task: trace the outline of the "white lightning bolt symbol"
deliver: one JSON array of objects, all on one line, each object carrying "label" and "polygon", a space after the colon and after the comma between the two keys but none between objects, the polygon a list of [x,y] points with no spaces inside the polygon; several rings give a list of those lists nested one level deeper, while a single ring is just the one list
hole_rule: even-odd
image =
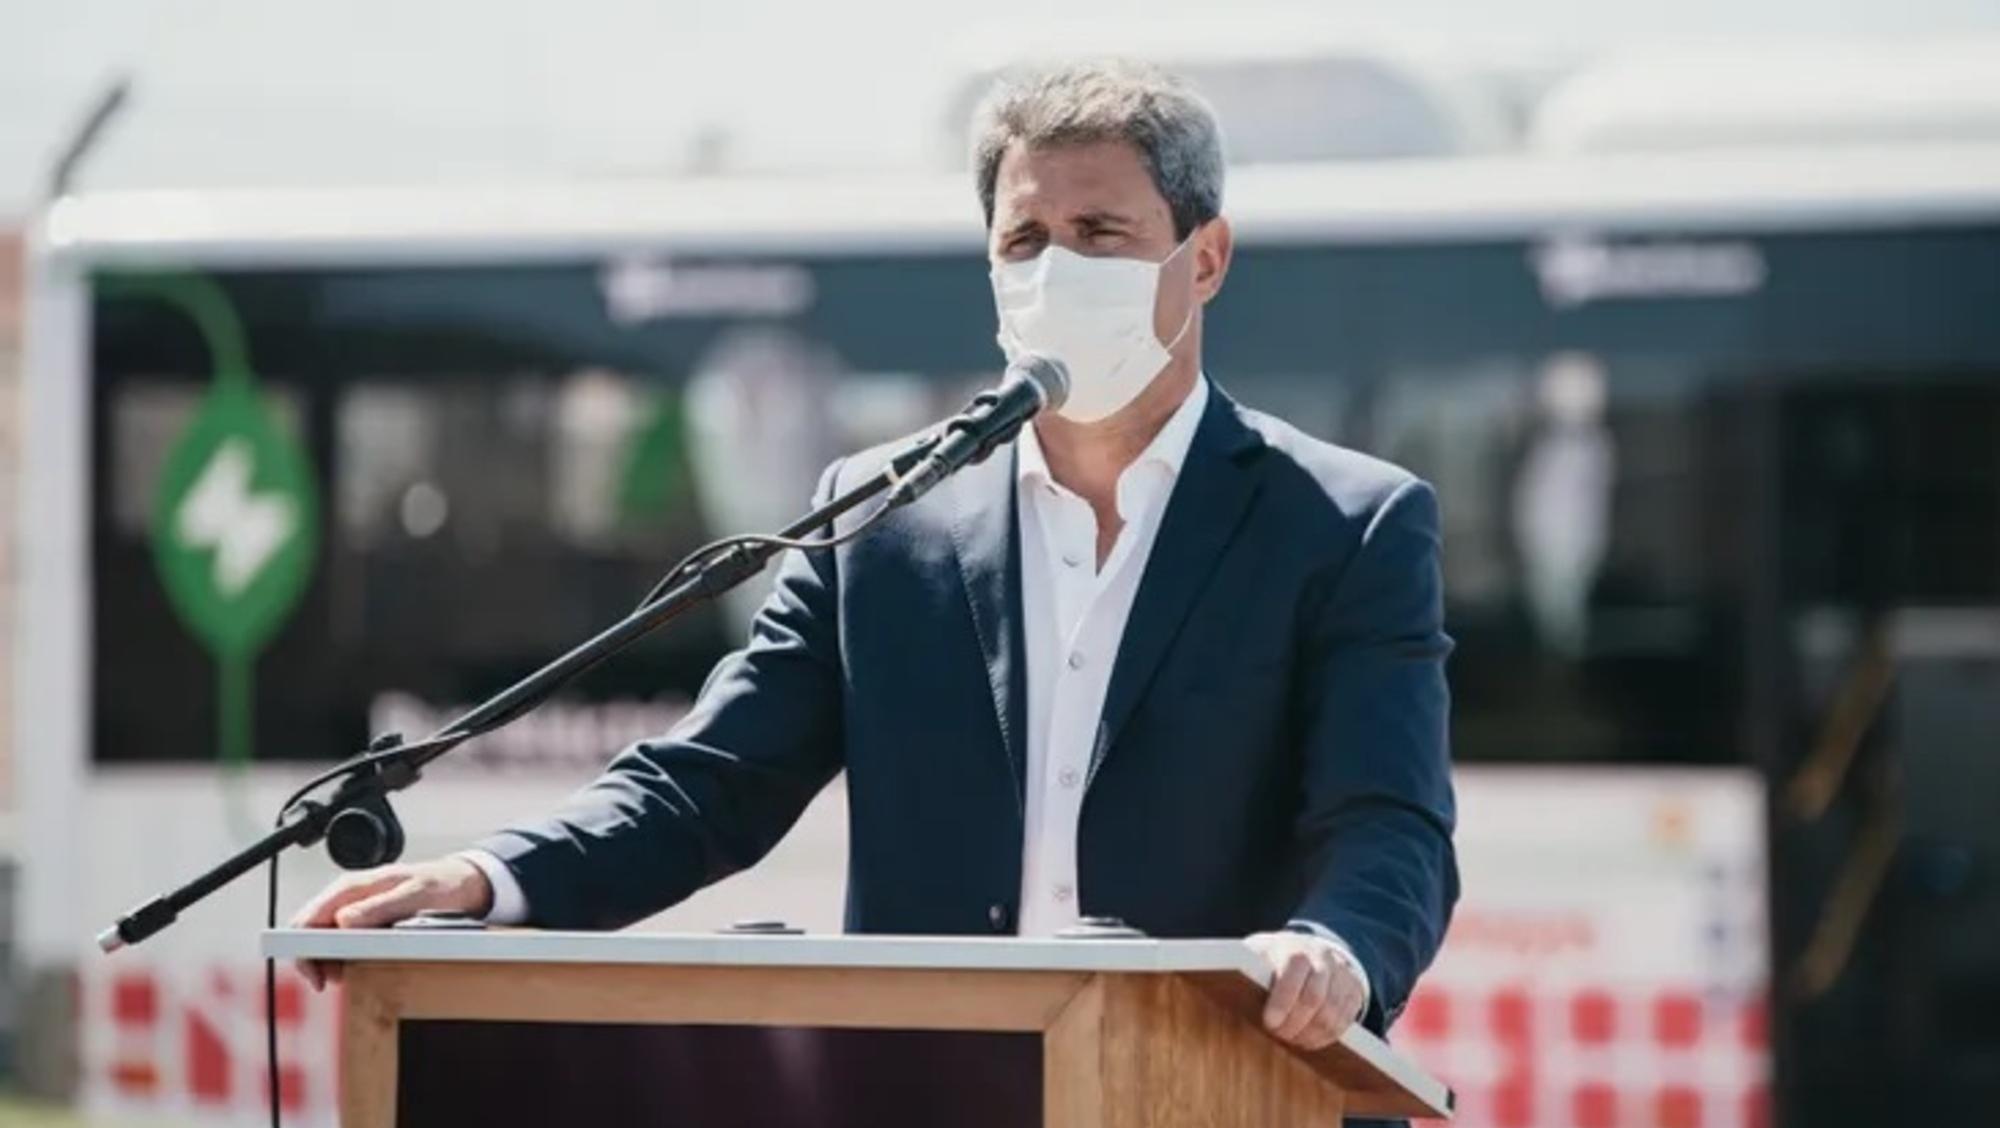
[{"label": "white lightning bolt symbol", "polygon": [[176,512],[178,536],[190,547],[214,547],[214,582],[220,593],[233,598],[251,583],[292,535],[298,518],[292,500],[281,495],[256,495],[251,492],[253,457],[249,441],[233,437],[221,444]]}]

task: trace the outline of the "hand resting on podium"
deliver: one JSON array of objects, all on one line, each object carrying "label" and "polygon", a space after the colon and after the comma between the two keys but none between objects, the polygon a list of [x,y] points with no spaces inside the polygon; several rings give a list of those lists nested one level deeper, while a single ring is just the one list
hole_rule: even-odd
[{"label": "hand resting on podium", "polygon": [[[493,890],[482,870],[459,854],[424,862],[396,864],[344,876],[335,880],[299,909],[290,921],[291,928],[382,929],[425,911],[454,912],[477,918],[487,916],[493,902]],[[340,978],[339,964],[299,961],[298,970],[317,989]]]}]

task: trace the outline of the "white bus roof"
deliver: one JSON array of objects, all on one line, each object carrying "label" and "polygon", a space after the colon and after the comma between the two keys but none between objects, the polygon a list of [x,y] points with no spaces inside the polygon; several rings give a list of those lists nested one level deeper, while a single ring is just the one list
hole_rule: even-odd
[{"label": "white bus roof", "polygon": [[1190,81],[1217,112],[1230,160],[1247,165],[1490,153],[1518,147],[1518,125],[1510,117],[1485,55],[1407,37],[1360,33],[1335,12],[1299,13],[1280,21],[1233,18],[1156,16],[1136,25],[1130,20],[1003,21],[979,27],[954,53],[960,75],[943,99],[944,156],[950,168],[964,160],[973,108],[999,75],[1031,59],[1037,65],[1114,56],[1145,59]]},{"label": "white bus roof", "polygon": [[[462,189],[129,193],[68,198],[49,208],[38,241],[44,254],[85,264],[303,266],[569,259],[634,252],[803,254],[848,251],[978,250],[981,221],[968,177],[923,175],[886,178],[705,179],[474,190]],[[1244,243],[1319,241],[1384,242],[1532,238],[1553,233],[1797,229],[2000,221],[2000,143],[1745,151],[1665,155],[1469,158],[1253,168],[1232,174],[1225,208]]]},{"label": "white bus roof", "polygon": [[1538,106],[1529,133],[1530,148],[1553,153],[1610,153],[1776,145],[1846,145],[1922,141],[2000,142],[2000,38],[1974,37],[1963,41],[1779,46],[1648,53],[1607,59],[1586,67],[1557,85]]}]

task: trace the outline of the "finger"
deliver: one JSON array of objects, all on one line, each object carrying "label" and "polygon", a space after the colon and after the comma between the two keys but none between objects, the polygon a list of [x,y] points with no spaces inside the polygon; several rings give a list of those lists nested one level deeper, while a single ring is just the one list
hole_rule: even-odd
[{"label": "finger", "polygon": [[1324,1049],[1338,1041],[1339,1031],[1335,1029],[1335,1022],[1323,1011],[1301,1034],[1295,1041],[1296,1045],[1303,1049],[1315,1051]]},{"label": "finger", "polygon": [[339,907],[356,887],[359,881],[355,875],[348,875],[325,885],[311,898],[297,909],[288,922],[290,927],[297,928],[326,927],[330,925],[333,911]]},{"label": "finger", "polygon": [[1332,974],[1323,964],[1313,963],[1311,973],[1291,1012],[1276,1032],[1279,1037],[1288,1041],[1297,1041],[1318,1017],[1332,989]]},{"label": "finger", "polygon": [[1296,1044],[1308,1050],[1320,1050],[1337,1042],[1351,1021],[1346,1016],[1351,1003],[1341,998],[1337,989],[1297,1039]]},{"label": "finger", "polygon": [[1336,1042],[1356,1020],[1364,999],[1361,988],[1346,977],[1337,977],[1339,981],[1299,1043],[1309,1049],[1321,1049]]},{"label": "finger", "polygon": [[1304,988],[1312,970],[1310,962],[1300,953],[1295,952],[1285,958],[1271,987],[1263,1017],[1267,1030],[1277,1031],[1289,1016]]},{"label": "finger", "polygon": [[344,965],[338,961],[308,960],[299,960],[292,963],[295,969],[308,983],[315,992],[323,991],[327,987],[340,983],[342,978],[341,973]]},{"label": "finger", "polygon": [[346,905],[391,887],[402,879],[400,874],[387,871],[376,871],[346,877],[331,883],[299,909],[293,916],[290,923],[293,928],[324,928],[333,926],[338,911]]},{"label": "finger", "polygon": [[380,927],[411,916],[422,908],[426,887],[416,880],[405,879],[385,890],[346,905],[335,912],[333,921],[337,927],[344,929],[360,929]]},{"label": "finger", "polygon": [[1367,996],[1363,986],[1351,979],[1344,979],[1342,985],[1335,993],[1335,998],[1329,1003],[1329,1014],[1335,1025],[1336,1038],[1362,1017],[1366,1006]]},{"label": "finger", "polygon": [[331,923],[331,914],[348,887],[350,879],[342,879],[328,884],[307,901],[298,907],[288,920],[287,927],[295,929],[325,927]]}]

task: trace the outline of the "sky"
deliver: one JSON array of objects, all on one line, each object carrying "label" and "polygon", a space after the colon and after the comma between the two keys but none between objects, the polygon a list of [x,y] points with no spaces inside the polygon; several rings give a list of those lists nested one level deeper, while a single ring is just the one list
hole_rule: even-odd
[{"label": "sky", "polygon": [[0,220],[33,209],[63,141],[109,81],[128,74],[134,97],[80,176],[82,188],[432,183],[656,175],[685,169],[702,154],[743,170],[940,167],[950,151],[944,111],[955,85],[980,65],[1057,46],[1213,42],[1247,45],[1342,39],[1412,45],[1465,58],[1572,58],[1667,46],[2000,34],[1997,0],[1649,0],[1347,0],[1255,0],[1246,6],[1207,0],[1022,0],[1006,5],[949,0],[562,0],[361,0],[316,4],[277,0],[0,0]]}]

